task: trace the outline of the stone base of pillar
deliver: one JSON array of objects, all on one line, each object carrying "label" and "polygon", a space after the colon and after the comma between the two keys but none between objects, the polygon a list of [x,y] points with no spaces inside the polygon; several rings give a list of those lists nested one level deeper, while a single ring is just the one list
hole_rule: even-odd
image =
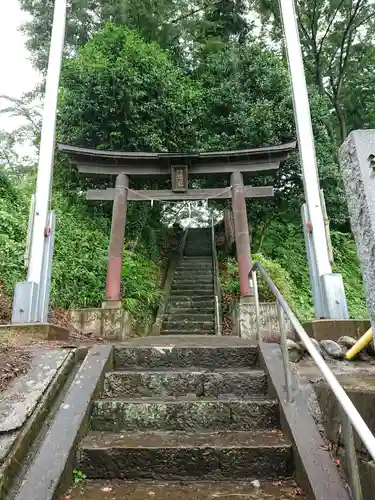
[{"label": "stone base of pillar", "polygon": [[121,308],[108,307],[106,308],[98,308],[75,310],[71,311],[71,315],[70,320],[72,327],[80,331],[85,334],[89,334],[106,339],[116,341],[114,340],[122,341],[131,337],[133,330],[133,320],[130,314]]},{"label": "stone base of pillar", "polygon": [[102,303],[102,308],[105,309],[121,309],[122,307],[122,302],[118,300],[104,300]]},{"label": "stone base of pillar", "polygon": [[257,337],[257,325],[256,321],[255,298],[252,296],[245,297],[240,297],[239,301],[234,309],[233,318],[233,333],[239,337],[249,339],[252,344],[256,344],[258,342]]}]

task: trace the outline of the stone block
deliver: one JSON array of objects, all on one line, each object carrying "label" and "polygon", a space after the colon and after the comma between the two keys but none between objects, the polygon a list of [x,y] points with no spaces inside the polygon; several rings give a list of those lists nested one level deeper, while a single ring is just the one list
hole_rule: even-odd
[{"label": "stone block", "polygon": [[274,437],[268,433],[249,433],[245,432],[229,433],[208,432],[202,433],[175,433],[157,432],[133,433],[105,435],[91,433],[82,441],[77,455],[79,468],[90,478],[97,478],[135,480],[143,479],[172,480],[218,480],[258,478],[277,479],[288,477],[292,471],[292,450],[290,444],[278,436]]},{"label": "stone block", "polygon": [[191,395],[211,397],[218,397],[224,395],[244,396],[266,394],[267,388],[266,374],[260,370],[245,370],[231,371],[223,370],[209,373],[205,370],[191,369],[180,369],[170,371],[162,370],[109,372],[106,375],[104,383],[104,396],[110,398],[168,397],[184,396]]},{"label": "stone block", "polygon": [[[372,377],[361,377],[348,376],[344,377],[339,377],[339,381],[350,398],[372,433],[375,434],[375,415],[374,411],[375,403],[375,384]],[[327,437],[333,442],[342,445],[344,445],[340,430],[341,415],[339,405],[336,398],[326,383],[322,382],[315,385],[315,390],[321,410],[323,423]],[[354,435],[355,444],[357,451],[366,454],[368,453],[361,440],[355,432]]]},{"label": "stone block", "polygon": [[370,462],[359,460],[359,471],[361,482],[363,496],[363,500],[371,500],[374,498],[375,484],[375,461],[368,461]]},{"label": "stone block", "polygon": [[362,269],[366,293],[366,300],[372,328],[375,329],[375,185],[374,166],[375,144],[375,130],[356,130],[351,133],[340,148],[339,159],[344,184],[346,192],[352,232],[355,238],[358,254]]},{"label": "stone block", "polygon": [[143,398],[138,400],[108,399],[97,400],[92,404],[91,427],[93,431],[107,431],[111,432],[130,431],[162,430],[169,431],[186,431],[194,429],[206,429],[219,430],[224,429],[239,430],[271,429],[277,427],[279,414],[276,402],[265,400],[261,398],[257,401],[253,400],[241,400],[237,398],[209,399],[189,398],[182,398],[162,401],[150,398]]},{"label": "stone block", "polygon": [[253,297],[240,297],[239,301],[236,303],[236,307],[234,309],[234,316],[233,320],[234,330],[234,334],[239,336],[243,338],[249,339],[251,343],[255,344],[258,342],[257,335],[257,328],[255,308],[255,302]]},{"label": "stone block", "polygon": [[[170,342],[170,345],[150,346],[141,346],[127,345],[114,347],[114,365],[117,370],[121,370],[135,368],[145,368],[149,369],[162,368],[180,368],[201,367],[209,369],[214,368],[248,367],[257,365],[258,355],[257,350],[255,346],[248,345],[228,346],[220,346],[210,345],[197,347],[191,346],[178,345],[176,337],[171,339],[166,336],[165,340]],[[208,338],[202,336],[203,340]]]},{"label": "stone block", "polygon": [[73,327],[86,334],[92,334],[110,340],[124,340],[131,337],[132,329],[132,316],[121,308],[93,308],[91,309],[72,310],[70,320]]},{"label": "stone block", "polygon": [[24,324],[0,325],[0,338],[4,341],[10,340],[11,341],[18,337],[30,337],[30,339],[38,340],[59,341],[69,341],[69,330],[59,326],[47,323],[27,323]]},{"label": "stone block", "polygon": [[356,339],[360,338],[370,327],[370,321],[366,320],[346,319],[337,320],[327,319],[317,319],[317,320],[304,323],[303,326],[309,336],[319,341],[322,340],[332,340],[337,341],[341,336],[347,335]]},{"label": "stone block", "polygon": [[194,371],[140,371],[117,372],[110,372],[106,374],[104,385],[104,396],[111,398],[121,397],[130,398],[160,396],[165,397],[192,394],[198,395],[203,395],[203,376],[204,372]]},{"label": "stone block", "polygon": [[[254,298],[250,297],[241,297],[239,301],[237,300],[233,307],[232,324],[233,329],[232,331],[233,335],[237,335],[243,338],[248,338],[255,343],[257,338],[257,327],[255,303]],[[260,312],[260,330],[263,342],[279,342],[280,332],[276,302],[262,302],[259,304]],[[286,335],[290,338],[295,338],[294,328],[289,320],[285,315],[284,322]]]}]

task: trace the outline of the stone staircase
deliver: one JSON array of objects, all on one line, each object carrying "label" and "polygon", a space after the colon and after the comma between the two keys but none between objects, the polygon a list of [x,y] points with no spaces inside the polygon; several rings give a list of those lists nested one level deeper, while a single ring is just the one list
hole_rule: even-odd
[{"label": "stone staircase", "polygon": [[[90,480],[100,481],[84,485],[85,499],[108,498],[101,494],[104,480],[116,480],[110,498],[142,499],[157,493],[156,499],[176,500],[185,497],[192,500],[219,498],[231,499],[233,494],[249,499],[292,499],[295,485],[288,482],[293,472],[292,447],[280,432],[278,403],[268,395],[266,373],[259,367],[258,348],[237,337],[188,336],[150,337],[114,347],[114,370],[106,373],[101,397],[93,402],[90,417],[90,431],[79,445],[76,467]],[[200,487],[199,481],[210,481],[210,487],[205,483]],[[81,498],[73,492],[71,499]]]},{"label": "stone staircase", "polygon": [[189,229],[185,245],[184,254],[176,270],[172,284],[170,297],[166,312],[163,318],[161,333],[163,335],[195,334],[208,335],[215,334],[214,294],[211,231],[205,228],[203,229]]}]

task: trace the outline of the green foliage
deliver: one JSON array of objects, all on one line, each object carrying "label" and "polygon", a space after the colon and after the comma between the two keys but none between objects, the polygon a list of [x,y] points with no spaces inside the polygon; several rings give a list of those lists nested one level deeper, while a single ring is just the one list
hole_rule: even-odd
[{"label": "green foliage", "polygon": [[[52,279],[51,306],[63,308],[96,307],[100,305],[104,297],[110,228],[111,224],[110,218],[102,212],[93,210],[83,199],[76,199],[74,205],[62,192],[55,192],[53,199],[53,207],[56,212],[57,220]],[[123,285],[124,307],[132,313],[140,324],[148,322],[158,305],[160,298],[160,281],[159,269],[161,265],[160,250],[169,234],[168,230],[143,225],[140,231],[129,223],[129,236],[137,234],[137,241],[131,240],[134,252],[125,251],[123,265]],[[0,189],[3,194],[0,200],[0,280],[8,296],[12,298],[15,282],[25,280],[25,273],[23,262],[30,194],[34,184],[34,179],[26,177],[22,183],[16,185],[4,174],[0,174]]]},{"label": "green foliage", "polygon": [[[262,250],[262,255],[268,259],[279,264],[289,275],[292,285],[290,289],[291,302],[298,316],[303,319],[308,319],[313,317],[312,301],[304,240],[301,225],[290,224],[284,224],[275,220],[270,226],[264,239]],[[351,235],[332,230],[332,241],[334,252],[334,272],[340,272],[343,276],[348,304],[351,317],[356,318],[366,317],[366,310],[362,275],[356,253],[356,246]],[[254,241],[255,249],[257,240]]]},{"label": "green foliage", "polygon": [[86,477],[86,476],[82,471],[78,469],[74,469],[73,472],[73,480],[75,484],[79,484],[85,481]]},{"label": "green foliage", "polygon": [[[268,273],[283,296],[301,320],[310,320],[314,315],[304,241],[301,227],[294,224],[284,224],[274,221],[270,226],[264,239],[261,253],[254,253],[253,261],[259,261]],[[347,300],[351,317],[357,319],[366,318],[367,316],[362,276],[356,253],[356,247],[352,236],[344,233],[332,231],[332,241],[335,261],[333,271],[341,273],[344,281]],[[227,270],[223,275],[222,282],[223,292],[233,295],[239,295],[238,267],[234,258],[227,258]],[[273,301],[273,295],[258,274],[258,286],[261,300],[268,301]],[[253,243],[256,249],[257,240]]]},{"label": "green foliage", "polygon": [[23,261],[24,254],[27,222],[27,200],[23,192],[24,186],[22,183],[15,186],[5,172],[0,172],[0,281],[4,288],[5,292],[11,296],[13,292],[14,284],[18,281],[22,281],[25,277]]},{"label": "green foliage", "polygon": [[105,149],[123,150],[170,151],[185,149],[194,144],[197,132],[193,105],[200,94],[190,80],[156,44],[147,44],[133,31],[107,24],[103,30],[81,50],[76,58],[65,61],[61,77],[60,107],[58,133],[60,139],[67,142]]},{"label": "green foliage", "polygon": [[124,308],[130,312],[136,320],[149,325],[152,313],[155,313],[160,301],[162,294],[160,287],[160,276],[158,264],[143,255],[140,252],[134,253],[125,250],[123,261],[123,302]]},{"label": "green foliage", "polygon": [[356,319],[367,318],[368,316],[365,299],[363,279],[361,270],[358,261],[356,245],[352,236],[344,233],[332,232],[332,242],[334,253],[334,262],[333,271],[341,273],[343,277],[347,299],[351,316]]},{"label": "green foliage", "polygon": [[54,207],[56,211],[57,221],[57,226],[54,255],[53,276],[51,295],[51,301],[54,306],[63,308],[76,307],[98,307],[103,299],[103,293],[105,284],[110,226],[110,220],[104,217],[96,216],[89,212],[87,206],[83,201],[74,205],[66,206],[64,197],[58,193],[55,197]]},{"label": "green foliage", "polygon": [[[254,254],[253,257],[254,262],[259,261],[267,272],[287,302],[294,308],[293,283],[289,274],[279,263],[260,254]],[[221,281],[222,289],[224,294],[228,293],[234,295],[239,295],[238,265],[234,258],[228,258],[226,265],[226,270]],[[274,302],[274,296],[260,275],[258,273],[258,287],[260,300],[266,302]]]}]

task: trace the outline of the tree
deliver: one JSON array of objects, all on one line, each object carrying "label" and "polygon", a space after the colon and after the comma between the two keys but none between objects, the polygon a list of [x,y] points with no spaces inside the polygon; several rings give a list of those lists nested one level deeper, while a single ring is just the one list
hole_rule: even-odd
[{"label": "tree", "polygon": [[[335,119],[327,122],[327,128],[336,148],[342,143],[353,126],[344,104],[344,94],[352,91],[348,86],[348,75],[352,73],[360,74],[366,67],[366,59],[361,56],[366,47],[372,46],[375,27],[375,6],[373,0],[297,0],[297,6],[298,22],[304,59],[309,82],[315,84],[321,93],[329,99]],[[264,24],[263,30],[279,42],[281,38],[281,24],[278,0],[263,0],[253,4],[260,14]]]},{"label": "tree", "polygon": [[243,0],[222,0],[214,2],[207,2],[204,8],[202,19],[200,20],[201,26],[201,36],[205,41],[215,39],[226,43],[235,42],[244,43],[249,31],[249,25],[246,16],[248,9],[247,3]]},{"label": "tree", "polygon": [[[205,110],[204,127],[200,135],[200,149],[216,150],[237,149],[278,144],[292,139],[295,135],[291,94],[287,70],[281,58],[262,43],[249,40],[247,44],[229,45],[224,49],[209,56],[199,70],[198,79],[204,90],[204,102]],[[276,195],[273,200],[264,201],[248,200],[248,210],[251,226],[260,232],[267,228],[271,220],[281,217],[285,220],[299,220],[300,207],[304,200],[298,154],[293,154],[281,169],[276,178],[259,178],[251,179],[252,184],[275,183]],[[319,171],[321,186],[325,189],[326,201],[333,227],[343,227],[347,221],[347,214],[345,196],[335,156],[325,126],[326,120],[330,117],[326,99],[312,90],[310,97]]]},{"label": "tree", "polygon": [[[78,49],[83,46],[109,21],[115,25],[126,26],[139,31],[146,41],[156,41],[164,48],[168,48],[178,53],[181,31],[184,26],[184,19],[190,20],[186,13],[190,12],[191,0],[185,0],[137,0],[68,0],[66,33],[65,40],[65,56],[74,58]],[[50,0],[20,0],[21,8],[30,15],[30,21],[25,22],[22,29],[27,36],[27,47],[31,52],[34,65],[42,72],[46,72],[52,24],[54,2]],[[183,19],[178,23],[172,22],[177,17]]]},{"label": "tree", "polygon": [[173,151],[192,148],[197,142],[196,112],[201,97],[200,92],[189,78],[175,65],[170,57],[155,44],[146,44],[137,33],[126,28],[107,24],[105,28],[80,50],[76,58],[66,60],[62,71],[58,129],[59,139],[68,142],[106,149],[160,151]]}]

